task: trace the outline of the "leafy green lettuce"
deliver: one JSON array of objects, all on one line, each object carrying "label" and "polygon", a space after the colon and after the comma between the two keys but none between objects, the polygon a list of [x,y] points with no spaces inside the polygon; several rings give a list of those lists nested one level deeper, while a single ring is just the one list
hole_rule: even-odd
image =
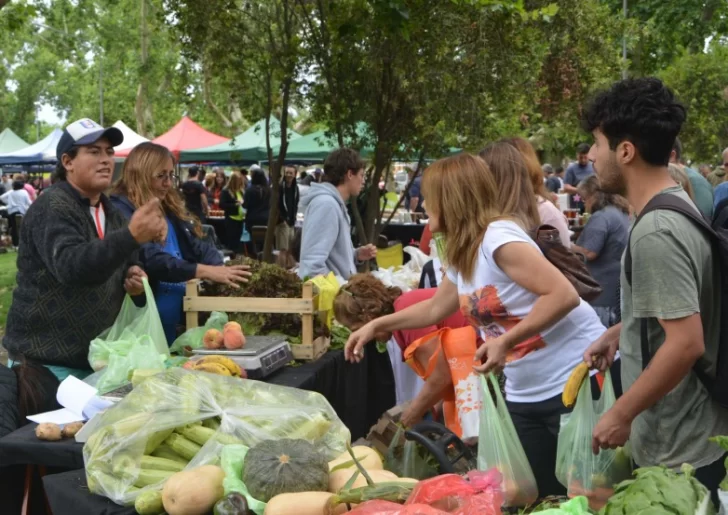
[{"label": "leafy green lettuce", "polygon": [[617,486],[614,494],[600,513],[606,515],[653,515],[663,514],[686,515],[694,515],[700,503],[708,493],[706,488],[694,477],[694,469],[688,465],[683,465],[681,474],[662,466],[640,468],[634,471],[635,479],[624,481]]}]

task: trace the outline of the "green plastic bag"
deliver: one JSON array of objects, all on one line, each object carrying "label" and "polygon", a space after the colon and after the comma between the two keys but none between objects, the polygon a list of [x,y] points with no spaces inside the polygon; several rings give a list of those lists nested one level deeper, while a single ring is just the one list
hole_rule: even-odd
[{"label": "green plastic bag", "polygon": [[201,327],[191,328],[181,335],[174,341],[169,350],[173,353],[181,354],[186,346],[194,349],[198,349],[203,347],[203,337],[206,331],[213,328],[222,331],[225,324],[229,321],[227,313],[222,312],[212,312],[205,325]]},{"label": "green plastic bag", "polygon": [[480,414],[480,422],[478,448],[478,470],[485,471],[496,467],[503,477],[504,507],[521,507],[529,505],[536,501],[538,497],[537,485],[531,468],[503,398],[497,378],[490,372],[488,379],[492,385],[495,398],[488,387],[488,381],[481,375],[484,402]]},{"label": "green plastic bag", "polygon": [[600,509],[612,495],[616,484],[631,477],[632,470],[630,455],[624,448],[601,450],[598,455],[594,455],[592,449],[592,433],[598,421],[616,402],[610,372],[606,371],[605,377],[600,398],[594,402],[592,395],[591,381],[587,378],[580,388],[575,406],[572,412],[562,416],[557,448],[556,476],[560,483],[567,488],[567,493],[570,497],[579,496],[587,496],[591,509]]},{"label": "green plastic bag", "polygon": [[158,313],[153,293],[146,277],[143,281],[146,298],[145,307],[137,307],[129,295],[125,298],[120,311],[113,325],[90,342],[88,360],[93,370],[98,371],[105,369],[96,386],[100,393],[105,393],[127,383],[130,372],[137,368],[164,368],[164,362],[170,356],[163,327]]},{"label": "green plastic bag", "polygon": [[252,497],[249,493],[246,486],[242,481],[244,464],[245,457],[249,449],[246,445],[228,445],[223,448],[221,455],[221,467],[225,473],[225,478],[223,482],[224,494],[227,495],[233,492],[239,493],[245,497],[248,504],[248,508],[257,515],[264,515],[266,505],[267,504]]}]

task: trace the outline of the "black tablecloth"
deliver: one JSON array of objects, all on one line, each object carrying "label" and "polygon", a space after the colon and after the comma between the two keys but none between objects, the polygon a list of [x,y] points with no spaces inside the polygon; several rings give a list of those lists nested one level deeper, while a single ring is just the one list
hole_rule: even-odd
[{"label": "black tablecloth", "polygon": [[80,469],[52,475],[48,475],[43,478],[43,483],[49,505],[53,515],[132,515],[136,513],[133,507],[123,507],[116,504],[104,497],[91,494],[88,490],[84,469]]},{"label": "black tablecloth", "polygon": [[206,218],[206,224],[212,226],[219,242],[224,245],[227,241],[226,237],[225,224],[224,219],[216,219]]},{"label": "black tablecloth", "polygon": [[351,364],[345,361],[342,350],[330,351],[316,361],[307,363],[297,367],[286,367],[270,377],[265,381],[275,384],[319,392],[325,396],[341,419],[351,432],[353,441],[365,436],[382,414],[396,404],[393,374],[388,354],[378,353],[373,345],[369,345],[361,363]]},{"label": "black tablecloth", "polygon": [[68,469],[74,469],[83,467],[82,444],[76,443],[74,439],[66,439],[56,442],[50,442],[39,440],[35,435],[35,424],[31,423],[0,439],[0,465],[5,466],[18,464],[25,465],[29,464]]},{"label": "black tablecloth", "polygon": [[401,241],[404,246],[410,245],[413,241],[418,244],[422,236],[425,225],[423,224],[399,224],[391,223],[382,230],[382,232],[390,241],[395,240]]}]

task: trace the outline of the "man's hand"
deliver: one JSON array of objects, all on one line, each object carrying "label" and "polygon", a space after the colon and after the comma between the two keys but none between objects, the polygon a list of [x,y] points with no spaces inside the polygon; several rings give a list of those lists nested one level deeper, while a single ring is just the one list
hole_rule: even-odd
[{"label": "man's hand", "polygon": [[144,290],[143,279],[147,277],[147,275],[139,266],[132,266],[127,271],[127,272],[124,284],[125,291],[131,296],[136,296],[144,294]]},{"label": "man's hand", "polygon": [[134,239],[140,244],[147,243],[153,241],[162,241],[166,235],[167,226],[164,219],[160,201],[155,197],[135,211],[129,224],[129,229]]},{"label": "man's hand", "polygon": [[197,269],[197,278],[206,279],[220,284],[224,284],[238,289],[240,283],[245,283],[252,274],[249,270],[249,265],[221,266],[214,266],[198,264]]},{"label": "man's hand", "polygon": [[619,344],[619,331],[612,328],[607,331],[588,347],[583,356],[583,360],[593,369],[597,369],[603,372],[610,368],[614,361]]},{"label": "man's hand", "polygon": [[479,362],[484,361],[482,365],[475,365],[473,369],[482,374],[486,374],[492,371],[501,371],[505,367],[507,354],[510,346],[504,334],[496,338],[492,338],[485,341],[477,350],[474,359]]},{"label": "man's hand", "polygon": [[377,254],[377,249],[373,244],[369,244],[357,249],[356,256],[357,260],[361,262],[368,261],[375,258]]},{"label": "man's hand", "polygon": [[593,431],[592,451],[596,456],[600,449],[614,449],[624,445],[630,436],[632,420],[628,417],[621,413],[617,406],[614,406],[602,416]]}]

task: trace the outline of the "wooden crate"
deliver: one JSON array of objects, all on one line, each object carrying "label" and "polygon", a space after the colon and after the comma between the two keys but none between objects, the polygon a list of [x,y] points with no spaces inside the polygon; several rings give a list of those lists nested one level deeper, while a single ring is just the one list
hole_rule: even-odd
[{"label": "wooden crate", "polygon": [[327,351],[330,346],[330,339],[322,337],[314,339],[313,335],[314,317],[318,315],[314,302],[313,287],[312,283],[304,283],[302,287],[302,298],[249,298],[227,297],[212,297],[199,295],[200,281],[195,279],[187,283],[183,306],[186,316],[187,329],[199,326],[198,313],[215,311],[233,313],[275,313],[300,314],[302,318],[302,343],[290,345],[295,359],[299,360],[312,361],[317,359]]}]

